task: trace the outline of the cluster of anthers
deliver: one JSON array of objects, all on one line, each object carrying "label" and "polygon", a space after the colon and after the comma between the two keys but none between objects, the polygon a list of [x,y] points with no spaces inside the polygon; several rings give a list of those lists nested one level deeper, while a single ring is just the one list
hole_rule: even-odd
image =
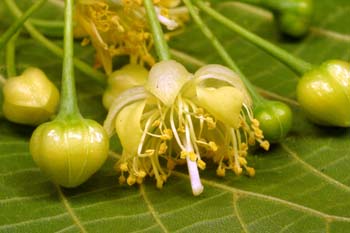
[{"label": "cluster of anthers", "polygon": [[[107,74],[112,73],[112,58],[115,56],[121,56],[126,55],[130,57],[130,64],[146,64],[151,66],[156,62],[150,51],[153,46],[152,38],[148,24],[145,10],[141,0],[78,0],[76,5],[75,14],[76,27],[75,28],[75,36],[84,38],[81,44],[86,45],[92,43],[96,50],[97,66],[102,65]],[[155,0],[154,3],[158,19],[169,31],[166,35],[167,39],[180,32],[184,24],[189,19],[187,8],[180,6],[181,0]]]},{"label": "cluster of anthers", "polygon": [[200,180],[198,168],[205,169],[207,161],[211,159],[218,164],[217,175],[225,176],[225,170],[232,170],[237,176],[244,172],[251,177],[255,174],[254,168],[248,166],[246,157],[249,146],[258,142],[264,150],[269,150],[269,142],[265,140],[262,132],[259,128],[259,123],[253,116],[251,108],[251,99],[239,77],[229,69],[220,65],[206,65],[193,74],[189,73],[184,66],[172,60],[157,63],[151,68],[145,85],[128,89],[117,97],[110,107],[104,126],[109,134],[117,133],[123,147],[122,156],[114,167],[121,172],[120,182],[130,184],[141,183],[147,175],[156,177],[156,187],[161,188],[176,165],[187,164],[193,194],[198,195],[204,190]]}]

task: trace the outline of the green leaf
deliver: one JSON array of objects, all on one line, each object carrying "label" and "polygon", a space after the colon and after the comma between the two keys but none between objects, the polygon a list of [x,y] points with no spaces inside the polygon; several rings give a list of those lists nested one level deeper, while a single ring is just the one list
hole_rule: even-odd
[{"label": "green leaf", "polygon": [[[257,169],[255,178],[238,177],[228,172],[225,178],[215,176],[215,166],[208,162],[206,170],[200,171],[205,191],[198,197],[192,196],[186,168],[175,171],[161,190],[156,189],[154,180],[148,178],[142,186],[119,186],[117,177],[112,168],[117,156],[115,152],[100,171],[84,184],[74,189],[64,189],[56,187],[40,172],[29,154],[28,141],[34,128],[9,123],[0,112],[0,232],[196,232],[350,232],[350,129],[317,127],[308,121],[294,100],[297,77],[280,63],[268,55],[211,20],[207,20],[208,25],[212,28],[246,75],[264,95],[286,101],[292,106],[295,116],[292,131],[283,143],[273,146],[269,152],[257,150],[252,152],[250,164]],[[316,64],[331,58],[350,60],[350,8],[348,0],[315,1],[316,12],[310,34],[299,42],[280,38],[268,12],[236,3],[216,1],[215,8],[253,31],[306,60]],[[170,45],[177,57],[186,57],[182,61],[192,72],[200,63],[222,63],[219,57],[204,38],[197,27],[191,24],[186,27],[185,33],[173,39]],[[17,72],[29,66],[36,66],[44,70],[58,86],[63,62],[23,33],[17,44]],[[89,78],[76,71],[80,107],[84,116],[102,121],[106,114],[101,102],[102,91]],[[90,48],[81,48],[77,42],[76,55],[92,64],[94,51]],[[0,18],[5,19],[0,27],[2,31],[12,20],[2,1],[0,1]],[[4,54],[0,51],[0,74],[5,75]],[[113,151],[121,151],[117,139],[113,138]],[[49,4],[61,1],[51,0]],[[53,18],[61,15],[54,13]],[[50,17],[47,13],[41,17]],[[52,12],[56,9],[50,5]]]}]

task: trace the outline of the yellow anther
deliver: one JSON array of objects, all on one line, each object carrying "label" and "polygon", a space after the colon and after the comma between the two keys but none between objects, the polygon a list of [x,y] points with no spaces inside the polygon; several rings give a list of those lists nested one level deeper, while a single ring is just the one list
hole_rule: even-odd
[{"label": "yellow anther", "polygon": [[208,144],[210,148],[213,152],[215,152],[219,149],[218,148],[215,142],[212,141],[211,140]]},{"label": "yellow anther", "polygon": [[247,151],[245,150],[241,150],[240,149],[239,154],[241,157],[246,157],[247,155]]},{"label": "yellow anther", "polygon": [[204,113],[204,112],[203,108],[198,108],[195,110],[195,114],[199,115],[203,115]]},{"label": "yellow anther", "polygon": [[176,130],[180,133],[185,133],[185,129],[184,126],[181,126]]},{"label": "yellow anther", "polygon": [[243,170],[239,165],[234,165],[232,169],[233,169],[234,173],[237,175],[241,175]]},{"label": "yellow anther", "polygon": [[168,177],[167,175],[163,174],[160,176],[163,181],[166,182]]},{"label": "yellow anther", "polygon": [[136,180],[137,185],[138,184],[142,184],[143,182],[143,178],[141,177],[137,177]]},{"label": "yellow anther", "polygon": [[119,177],[118,181],[119,179],[119,184],[125,184],[126,180],[125,176],[123,175],[119,176]]},{"label": "yellow anther", "polygon": [[259,121],[256,119],[252,119],[251,121],[252,125],[256,126],[257,127],[261,126],[260,125]]},{"label": "yellow anther", "polygon": [[89,44],[90,42],[91,41],[87,38],[84,38],[81,43],[81,46],[85,46]]},{"label": "yellow anther", "polygon": [[247,162],[245,158],[241,157],[239,157],[238,160],[240,164],[244,166],[245,165],[247,165]]},{"label": "yellow anther", "polygon": [[126,162],[125,163],[121,163],[119,167],[120,171],[124,172],[128,171],[128,166]]},{"label": "yellow anther", "polygon": [[127,184],[130,186],[134,184],[135,184],[136,180],[135,176],[131,175],[129,175],[127,179]]},{"label": "yellow anther", "polygon": [[169,17],[169,10],[165,8],[161,8],[160,14],[165,17]]},{"label": "yellow anther", "polygon": [[261,142],[260,145],[261,147],[267,151],[269,150],[270,144],[267,140],[265,140]]},{"label": "yellow anther", "polygon": [[255,136],[253,132],[252,131],[249,135],[248,142],[249,145],[254,145],[255,143]]},{"label": "yellow anther", "polygon": [[241,143],[241,150],[245,150],[244,151],[248,150],[248,145],[245,143]]},{"label": "yellow anther", "polygon": [[204,170],[206,168],[206,164],[203,160],[199,159],[197,161],[197,166],[202,170]]},{"label": "yellow anther", "polygon": [[159,189],[161,189],[163,187],[163,183],[164,183],[162,179],[157,179],[156,183],[156,187]]},{"label": "yellow anther", "polygon": [[186,158],[188,154],[188,152],[186,151],[181,151],[180,156],[181,159],[186,159]]},{"label": "yellow anther", "polygon": [[263,131],[260,129],[255,129],[254,132],[256,138],[261,139],[263,138]]},{"label": "yellow anther", "polygon": [[224,177],[225,175],[226,169],[220,166],[219,166],[216,171],[216,174],[221,177]]},{"label": "yellow anther", "polygon": [[144,178],[146,175],[147,174],[144,170],[140,170],[138,173],[138,177]]},{"label": "yellow anther", "polygon": [[211,129],[215,129],[216,127],[216,123],[213,119],[212,117],[207,117],[205,118],[209,131]]},{"label": "yellow anther", "polygon": [[154,155],[155,151],[154,149],[148,149],[145,151],[145,155],[150,156]]},{"label": "yellow anther", "polygon": [[192,161],[196,161],[197,157],[197,155],[192,151],[193,152],[189,152],[188,155],[190,160]]},{"label": "yellow anther", "polygon": [[168,147],[166,143],[164,141],[162,144],[161,142],[158,152],[158,154],[161,155],[166,153]]},{"label": "yellow anther", "polygon": [[163,132],[163,133],[160,138],[162,140],[171,140],[173,136],[172,130],[170,129],[165,129]]},{"label": "yellow anther", "polygon": [[249,176],[251,177],[255,176],[255,169],[251,167],[245,167],[246,170]]}]

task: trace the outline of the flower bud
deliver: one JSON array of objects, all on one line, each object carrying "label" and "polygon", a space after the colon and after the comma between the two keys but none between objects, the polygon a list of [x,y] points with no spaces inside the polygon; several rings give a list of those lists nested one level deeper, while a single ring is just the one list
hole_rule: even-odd
[{"label": "flower bud", "polygon": [[347,62],[339,60],[331,60],[324,63],[319,67],[313,69],[305,74],[300,80],[297,87],[297,98],[299,103],[310,119],[319,124],[323,125],[345,127],[350,127],[350,108],[348,107],[350,104],[350,64]]},{"label": "flower bud", "polygon": [[313,11],[313,7],[312,0],[288,0],[280,6],[279,11],[275,13],[277,24],[281,32],[287,35],[294,37],[300,37],[304,35],[308,32],[310,25]]},{"label": "flower bud", "polygon": [[291,128],[292,124],[292,112],[288,105],[278,101],[266,101],[262,104],[257,106],[254,110],[254,114],[255,118],[260,122],[260,128],[263,132],[265,140],[266,138],[270,142],[277,142],[282,140],[287,134]]},{"label": "flower bud", "polygon": [[110,109],[109,108],[116,97],[122,92],[132,87],[143,85],[145,84],[148,76],[148,71],[143,67],[139,65],[129,64],[114,72],[109,76],[108,81],[108,86],[103,95],[103,104],[106,109]]},{"label": "flower bud", "polygon": [[16,77],[12,77],[8,79],[3,88],[4,97],[3,112],[6,118],[11,121],[17,123],[31,125],[37,125],[48,120],[56,112],[59,101],[59,91],[40,69],[34,68],[29,68],[24,71],[22,75]]},{"label": "flower bud", "polygon": [[42,124],[35,130],[30,140],[30,152],[35,162],[40,168],[53,182],[65,187],[75,187],[86,181],[92,175],[101,167],[107,158],[109,145],[109,139],[103,128],[96,121],[79,118],[70,118],[68,119],[57,119],[53,121]]}]

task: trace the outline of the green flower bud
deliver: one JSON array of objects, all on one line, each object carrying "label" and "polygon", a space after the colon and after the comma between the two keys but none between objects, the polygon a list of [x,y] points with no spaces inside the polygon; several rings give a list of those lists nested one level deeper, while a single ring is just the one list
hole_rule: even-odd
[{"label": "green flower bud", "polygon": [[276,18],[277,24],[281,32],[287,35],[294,37],[300,37],[304,35],[308,32],[310,25],[313,12],[313,5],[312,0],[290,0],[286,1],[281,1],[281,5],[280,5],[278,10],[273,12]]},{"label": "green flower bud", "polygon": [[319,124],[323,125],[345,127],[350,127],[350,108],[348,107],[350,103],[350,64],[347,62],[339,60],[331,60],[324,63],[319,67],[313,69],[305,74],[300,80],[297,87],[297,97],[298,101],[310,119]]},{"label": "green flower bud", "polygon": [[3,87],[4,99],[3,108],[3,112],[6,118],[11,121],[17,123],[31,125],[37,125],[48,120],[56,112],[59,101],[59,91],[40,69],[36,68],[28,68],[19,76],[9,78]]},{"label": "green flower bud", "polygon": [[132,87],[143,85],[145,84],[148,76],[148,72],[145,68],[139,65],[129,64],[114,72],[109,76],[108,81],[108,86],[103,95],[103,104],[106,109],[109,109],[112,103],[117,96],[122,92]]},{"label": "green flower bud", "polygon": [[292,112],[288,105],[278,101],[266,101],[262,104],[261,104],[254,108],[254,115],[256,119],[260,122],[260,128],[263,132],[265,138],[270,142],[278,142],[282,140],[287,134],[291,128],[292,124]]},{"label": "green flower bud", "polygon": [[101,167],[107,158],[109,145],[109,139],[104,129],[96,121],[80,118],[70,118],[66,119],[57,119],[53,121],[42,124],[35,130],[30,140],[30,152],[35,162],[40,168],[53,182],[65,187],[76,187],[85,181]]}]

